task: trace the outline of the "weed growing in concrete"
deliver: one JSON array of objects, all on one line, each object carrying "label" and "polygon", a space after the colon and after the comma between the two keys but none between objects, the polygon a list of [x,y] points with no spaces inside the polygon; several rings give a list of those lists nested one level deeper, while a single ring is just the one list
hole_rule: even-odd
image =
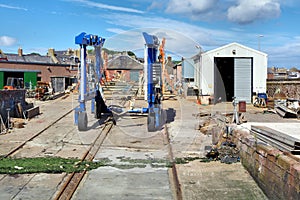
[{"label": "weed growing in concrete", "polygon": [[67,172],[65,173],[79,172],[85,170],[89,170],[97,168],[101,166],[106,166],[106,161],[95,162],[81,161],[78,159],[70,159],[55,157],[38,157],[36,158],[4,158],[0,160],[0,174],[16,174],[39,173],[60,173]]}]

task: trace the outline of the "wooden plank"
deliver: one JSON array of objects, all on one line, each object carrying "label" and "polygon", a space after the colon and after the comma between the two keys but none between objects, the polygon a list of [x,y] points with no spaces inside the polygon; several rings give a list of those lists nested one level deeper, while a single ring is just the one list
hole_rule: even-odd
[{"label": "wooden plank", "polygon": [[275,130],[264,126],[251,126],[251,130],[255,131],[256,132],[264,135],[270,138],[274,139],[278,141],[294,148],[295,147],[295,143],[300,141],[298,139],[286,134]]},{"label": "wooden plank", "polygon": [[40,114],[39,106],[32,108],[27,110],[26,112],[28,120],[29,119],[30,119]]}]

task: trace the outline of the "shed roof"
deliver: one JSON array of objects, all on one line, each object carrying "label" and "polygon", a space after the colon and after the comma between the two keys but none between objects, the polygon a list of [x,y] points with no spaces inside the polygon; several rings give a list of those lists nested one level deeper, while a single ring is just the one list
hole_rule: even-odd
[{"label": "shed roof", "polygon": [[127,55],[120,55],[114,58],[109,61],[108,60],[108,64],[107,68],[111,70],[142,70],[143,68],[143,64],[139,62],[131,57]]},{"label": "shed roof", "polygon": [[40,70],[36,70],[22,69],[18,69],[4,68],[0,68],[0,71],[5,72],[35,72],[40,73],[41,71]]},{"label": "shed roof", "polygon": [[243,45],[235,42],[228,44],[212,50],[206,52],[201,55],[204,55],[214,53],[222,50],[228,48],[236,46],[237,47],[248,50],[248,51],[252,51],[254,53],[259,54],[263,56],[267,56],[267,54],[265,53],[254,49]]},{"label": "shed roof", "polygon": [[35,54],[31,54],[19,56],[18,54],[6,54],[7,56],[7,60],[10,61],[16,62],[33,63],[45,63],[54,64],[49,56],[43,56]]}]

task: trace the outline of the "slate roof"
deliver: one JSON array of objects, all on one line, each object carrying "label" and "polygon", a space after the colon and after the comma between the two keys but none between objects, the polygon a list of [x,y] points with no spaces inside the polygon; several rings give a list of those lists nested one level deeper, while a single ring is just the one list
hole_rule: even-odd
[{"label": "slate roof", "polygon": [[65,64],[75,64],[75,57],[77,57],[72,54],[68,52],[68,50],[66,51],[55,51],[55,56],[58,60],[60,63]]},{"label": "slate roof", "polygon": [[[69,54],[68,51],[55,51],[55,56],[54,58],[48,55],[30,54],[28,54],[20,56],[17,54],[8,53],[6,54],[5,55],[7,59],[6,61],[8,62],[27,63],[48,64],[53,65],[57,64],[59,65],[63,65],[76,64],[75,60],[75,56],[73,54]],[[55,63],[55,58],[57,59],[58,63],[56,61]],[[79,60],[78,58],[77,61]]]},{"label": "slate roof", "polygon": [[120,55],[116,57],[115,57],[109,61],[108,60],[108,64],[107,68],[111,70],[142,70],[144,68],[143,64],[134,59],[127,55]]},{"label": "slate roof", "polygon": [[7,60],[10,61],[14,62],[31,63],[41,63],[54,64],[54,63],[51,58],[52,57],[47,56],[43,56],[34,54],[31,54],[20,56],[17,54],[6,54],[7,56]]}]

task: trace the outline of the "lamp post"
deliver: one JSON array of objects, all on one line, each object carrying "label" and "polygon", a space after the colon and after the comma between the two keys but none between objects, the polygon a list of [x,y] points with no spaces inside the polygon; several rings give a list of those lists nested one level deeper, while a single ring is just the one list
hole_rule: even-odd
[{"label": "lamp post", "polygon": [[196,76],[195,83],[195,84],[197,87],[198,92],[197,93],[197,103],[200,104],[201,104],[201,102],[199,96],[199,92],[201,96],[202,95],[201,88],[202,74],[201,63],[201,59],[202,49],[200,45],[199,45],[194,46],[198,49],[199,49],[199,55],[198,66],[195,71],[194,76]]}]

